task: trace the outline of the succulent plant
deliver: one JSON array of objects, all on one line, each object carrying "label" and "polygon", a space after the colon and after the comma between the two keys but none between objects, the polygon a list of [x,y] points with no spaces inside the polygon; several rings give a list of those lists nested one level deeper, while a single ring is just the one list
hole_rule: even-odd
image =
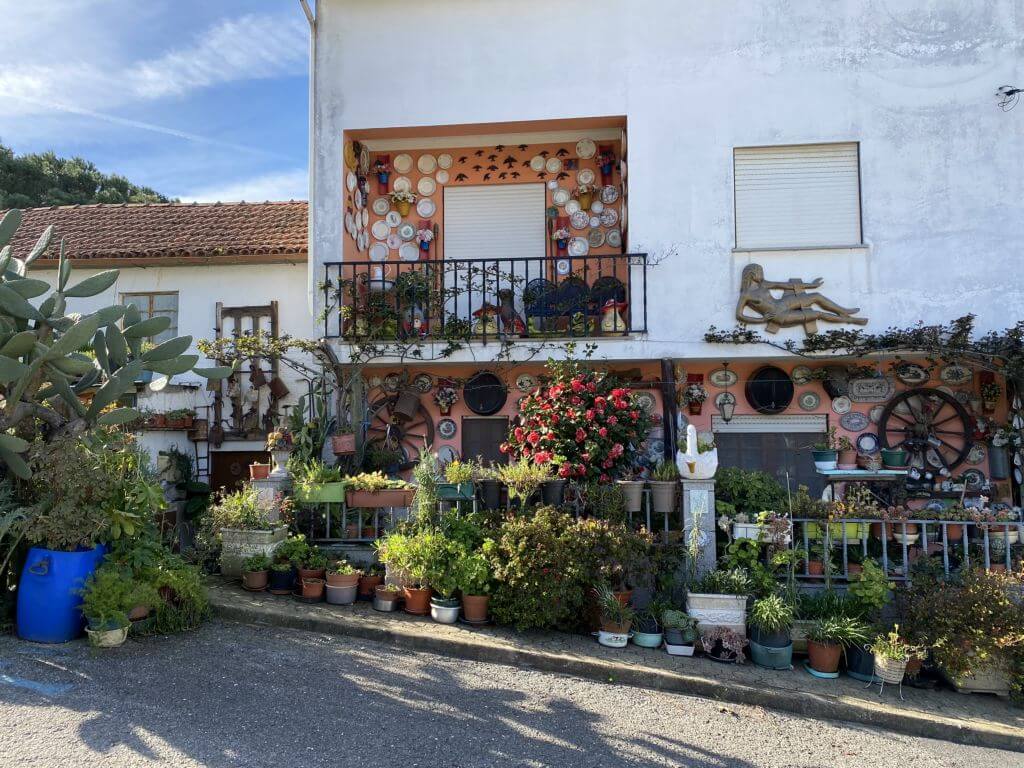
[{"label": "succulent plant", "polygon": [[[58,245],[57,290],[46,281],[26,276],[32,263],[50,250],[54,227],[47,227],[25,258],[15,257],[9,243],[23,220],[21,211],[12,208],[0,220],[0,383],[6,399],[0,418],[0,461],[17,477],[28,478],[32,471],[22,455],[29,445],[21,435],[33,436],[32,424],[37,420],[44,425],[41,434],[44,439],[79,433],[95,425],[121,425],[141,418],[138,409],[114,407],[119,397],[135,390],[135,384],[145,371],[160,375],[151,386],[159,389],[171,376],[189,371],[210,379],[226,378],[232,371],[231,367],[194,368],[200,356],[186,353],[192,343],[191,336],[177,337],[143,350],[143,342],[168,329],[170,319],[158,316],[143,320],[136,306],[115,304],[85,315],[67,312],[67,299],[94,297],[111,287],[118,279],[118,269],[105,270],[71,285],[72,265],[61,240]],[[29,301],[46,296],[37,304]],[[90,391],[91,400],[82,396]]]}]

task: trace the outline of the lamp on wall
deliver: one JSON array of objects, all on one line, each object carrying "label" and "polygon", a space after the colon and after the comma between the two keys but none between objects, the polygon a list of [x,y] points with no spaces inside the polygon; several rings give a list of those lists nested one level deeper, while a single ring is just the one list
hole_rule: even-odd
[{"label": "lamp on wall", "polygon": [[[729,423],[734,415],[736,404],[736,397],[729,391],[727,383],[726,391],[720,394],[716,399],[716,404],[724,422]],[[723,364],[723,369],[727,372],[729,363],[726,360]],[[726,374],[726,381],[729,382],[728,374]]]}]

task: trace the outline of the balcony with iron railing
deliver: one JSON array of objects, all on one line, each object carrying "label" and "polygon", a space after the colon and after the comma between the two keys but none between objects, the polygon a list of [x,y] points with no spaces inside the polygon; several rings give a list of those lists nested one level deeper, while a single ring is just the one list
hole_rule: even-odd
[{"label": "balcony with iron railing", "polygon": [[323,266],[324,337],[353,343],[427,340],[454,342],[483,342],[516,338],[528,339],[624,337],[647,332],[647,258],[646,254],[584,255],[567,259],[536,257],[385,262],[363,261],[328,262]]}]

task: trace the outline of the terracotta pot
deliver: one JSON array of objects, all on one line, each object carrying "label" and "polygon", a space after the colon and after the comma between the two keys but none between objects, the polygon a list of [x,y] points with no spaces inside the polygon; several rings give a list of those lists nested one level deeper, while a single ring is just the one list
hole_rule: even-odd
[{"label": "terracotta pot", "polygon": [[128,619],[131,621],[138,621],[146,618],[150,612],[150,607],[145,605],[139,605],[132,608],[128,615]]},{"label": "terracotta pot", "polygon": [[359,589],[358,593],[360,597],[368,598],[373,597],[376,587],[382,583],[383,577],[379,575],[362,575],[359,580]]},{"label": "terracotta pot", "polygon": [[487,620],[489,599],[489,595],[463,595],[462,601],[464,618],[469,622],[483,623]]},{"label": "terracotta pot", "polygon": [[703,402],[690,401],[687,405],[690,415],[700,415],[702,411],[703,406]]},{"label": "terracotta pot", "polygon": [[152,414],[147,421],[147,425],[152,428],[157,429],[165,428],[167,423],[165,414]]},{"label": "terracotta pot", "polygon": [[312,579],[324,580],[326,569],[308,569],[300,567],[298,570],[299,580]]},{"label": "terracotta pot", "polygon": [[631,626],[631,620],[622,624],[616,624],[602,618],[600,625],[602,631],[615,634],[628,634]]},{"label": "terracotta pot", "polygon": [[250,479],[255,480],[268,479],[271,467],[270,464],[261,464],[257,463],[249,465],[250,475]]},{"label": "terracotta pot", "polygon": [[251,591],[262,591],[267,588],[269,575],[267,570],[251,572],[243,572],[242,579],[244,588]]},{"label": "terracotta pot", "polygon": [[284,398],[289,394],[290,390],[281,378],[276,377],[269,383],[269,389],[275,400],[280,400]]},{"label": "terracotta pot", "polygon": [[405,603],[405,612],[415,615],[427,615],[430,611],[430,600],[432,592],[431,588],[419,589],[406,586],[403,592]]},{"label": "terracotta pot", "polygon": [[880,540],[884,537],[890,541],[892,538],[892,528],[890,523],[879,523],[870,523],[870,532],[872,537]]},{"label": "terracotta pot", "polygon": [[964,526],[959,524],[955,525],[946,525],[946,535],[947,541],[962,541],[964,530]]},{"label": "terracotta pot", "polygon": [[347,587],[356,586],[360,584],[362,575],[358,572],[350,574],[344,574],[330,573],[326,575],[326,582],[328,586]]},{"label": "terracotta pot", "polygon": [[863,572],[863,568],[861,564],[851,563],[847,563],[847,572],[848,576],[855,576],[860,574]]},{"label": "terracotta pot", "polygon": [[[597,631],[601,626],[602,622],[601,611],[599,601],[599,594],[596,588],[591,588],[587,594],[587,600],[584,608],[586,625],[590,631]],[[619,603],[624,606],[629,606],[633,593],[632,589],[623,591],[615,591],[614,594]]]},{"label": "terracotta pot", "polygon": [[414,493],[414,489],[387,489],[375,492],[350,490],[346,494],[346,503],[351,508],[369,508],[410,507]]},{"label": "terracotta pot", "polygon": [[355,452],[355,434],[338,434],[331,437],[332,451],[335,455],[347,455]]},{"label": "terracotta pot", "polygon": [[325,584],[323,579],[315,578],[304,578],[302,581],[302,595],[304,598],[319,599],[323,597]]},{"label": "terracotta pot", "polygon": [[839,453],[838,460],[838,464],[846,468],[855,468],[857,463],[857,451],[854,449],[841,451]]},{"label": "terracotta pot", "polygon": [[375,586],[373,594],[375,595],[376,599],[391,602],[395,602],[401,598],[403,593],[401,590],[397,591],[392,591],[386,588],[391,585],[379,584]]},{"label": "terracotta pot", "polygon": [[831,673],[838,671],[842,650],[842,645],[822,644],[808,639],[808,654],[811,667],[818,672]]},{"label": "terracotta pot", "polygon": [[807,561],[807,567],[808,573],[813,576],[822,576],[824,573],[824,563],[821,561]]},{"label": "terracotta pot", "polygon": [[923,664],[923,659],[911,656],[907,663],[905,671],[905,675],[911,677],[916,677],[921,671]]}]

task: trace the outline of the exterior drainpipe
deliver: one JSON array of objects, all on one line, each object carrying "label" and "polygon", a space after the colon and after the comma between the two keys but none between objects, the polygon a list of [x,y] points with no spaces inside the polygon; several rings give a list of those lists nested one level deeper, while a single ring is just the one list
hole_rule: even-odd
[{"label": "exterior drainpipe", "polygon": [[676,411],[677,405],[675,395],[676,386],[675,377],[675,367],[671,359],[661,359],[661,383],[664,451],[664,459],[668,462],[675,462],[676,448]]},{"label": "exterior drainpipe", "polygon": [[307,246],[307,303],[311,316],[315,318],[317,314],[317,293],[313,290],[317,284],[317,264],[314,253],[314,242],[313,215],[316,187],[316,164],[314,154],[315,130],[315,83],[317,75],[316,57],[317,19],[307,0],[298,0],[309,25],[310,31],[310,56],[308,98],[308,146],[307,150],[308,160],[308,191],[307,224],[308,233]]}]

